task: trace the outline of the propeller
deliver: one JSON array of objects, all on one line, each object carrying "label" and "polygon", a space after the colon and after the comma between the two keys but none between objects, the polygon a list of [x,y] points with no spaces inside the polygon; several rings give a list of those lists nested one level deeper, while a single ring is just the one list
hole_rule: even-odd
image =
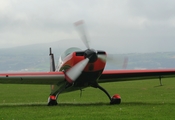
[{"label": "propeller", "polygon": [[[99,55],[96,53],[98,52],[92,49],[90,49],[89,42],[87,36],[87,34],[84,27],[84,22],[85,21],[81,20],[74,23],[74,25],[75,25],[78,32],[81,38],[81,39],[85,45],[87,49],[87,50],[84,51],[84,55],[85,59],[79,62],[67,71],[66,70],[65,76],[66,80],[70,83],[72,83],[76,81],[76,80],[81,74],[84,69],[88,63],[92,63],[96,61],[99,57],[100,58],[104,60],[106,60],[106,59],[106,55]],[[114,61],[113,59],[115,58],[113,57],[108,56],[108,59],[107,60],[112,61]]]},{"label": "propeller", "polygon": [[98,55],[98,59],[99,58],[103,61],[107,61],[107,67],[109,63],[109,65],[111,65],[118,66],[116,67],[121,67],[122,69],[126,69],[127,67],[128,61],[128,57],[121,55],[111,54],[107,54],[107,56],[105,55]]},{"label": "propeller", "polygon": [[91,63],[96,61],[97,59],[97,54],[95,50],[90,49],[88,41],[86,34],[86,31],[85,31],[83,23],[84,23],[83,20],[81,20],[79,21],[74,23],[75,27],[76,25],[77,30],[80,35],[83,42],[87,48],[87,50],[85,50],[84,55],[85,59],[79,62],[67,71],[66,70],[65,76],[66,80],[70,83],[76,82],[75,81],[81,74],[84,69],[88,63],[89,62]]},{"label": "propeller", "polygon": [[75,25],[78,32],[81,38],[81,39],[85,45],[87,49],[90,49],[89,44],[88,37],[87,39],[87,34],[85,30],[84,22],[85,21],[81,20],[74,23],[74,25]]},{"label": "propeller", "polygon": [[123,55],[109,54],[107,56],[107,60],[109,64],[114,65],[115,65],[122,68],[122,69],[126,69],[127,67],[128,61],[128,57],[127,57]]},{"label": "propeller", "polygon": [[86,66],[89,61],[89,58],[87,58],[79,62],[74,66],[68,70],[65,74],[66,80],[70,83],[76,82],[74,81],[79,77],[83,70]]}]

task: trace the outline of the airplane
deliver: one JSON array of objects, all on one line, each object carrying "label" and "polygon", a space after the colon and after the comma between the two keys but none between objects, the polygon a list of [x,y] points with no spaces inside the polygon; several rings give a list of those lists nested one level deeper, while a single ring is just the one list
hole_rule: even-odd
[{"label": "airplane", "polygon": [[58,104],[57,100],[59,95],[62,93],[75,91],[76,90],[80,90],[89,87],[97,88],[104,92],[107,96],[109,98],[110,104],[121,104],[121,97],[118,93],[111,97],[109,93],[103,87],[99,85],[99,83],[114,82],[149,79],[158,78],[160,81],[160,85],[162,85],[161,78],[175,77],[175,69],[165,69],[143,70],[104,70],[105,66],[108,59],[108,56],[106,52],[101,50],[95,50],[90,48],[88,42],[86,34],[83,26],[83,22],[82,20],[75,23],[75,25],[79,31],[82,40],[87,48],[85,51],[75,47],[72,47],[68,49],[61,55],[59,59],[59,63],[57,67],[55,65],[54,55],[51,48],[49,53],[50,59],[50,72],[24,72],[4,73],[0,73],[0,84],[32,84],[51,85],[51,91],[49,96],[47,106],[53,106]]}]

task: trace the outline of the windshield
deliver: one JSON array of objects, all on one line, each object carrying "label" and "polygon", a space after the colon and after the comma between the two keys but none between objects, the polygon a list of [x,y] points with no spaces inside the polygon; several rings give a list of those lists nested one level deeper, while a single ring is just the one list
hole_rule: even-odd
[{"label": "windshield", "polygon": [[80,51],[82,50],[79,48],[73,47],[68,49],[61,55],[61,58],[62,60],[68,55],[73,52]]}]

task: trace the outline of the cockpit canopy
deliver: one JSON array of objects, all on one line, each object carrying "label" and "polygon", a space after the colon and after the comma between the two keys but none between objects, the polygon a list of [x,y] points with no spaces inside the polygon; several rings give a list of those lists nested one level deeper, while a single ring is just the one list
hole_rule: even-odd
[{"label": "cockpit canopy", "polygon": [[68,49],[61,55],[61,60],[62,60],[68,55],[73,52],[82,51],[80,48],[74,47],[72,47]]}]

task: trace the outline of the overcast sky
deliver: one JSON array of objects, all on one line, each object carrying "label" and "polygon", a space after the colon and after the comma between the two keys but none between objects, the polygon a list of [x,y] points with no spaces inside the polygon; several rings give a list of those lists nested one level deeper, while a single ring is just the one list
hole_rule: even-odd
[{"label": "overcast sky", "polygon": [[25,45],[30,44],[51,42],[60,40],[69,39],[71,44],[72,40],[74,40],[81,42],[73,23],[79,20],[83,20],[85,21],[91,48],[100,49],[110,50],[116,51],[121,53],[136,52],[154,52],[171,51],[175,51],[175,0],[0,0],[0,48],[4,48]]}]

